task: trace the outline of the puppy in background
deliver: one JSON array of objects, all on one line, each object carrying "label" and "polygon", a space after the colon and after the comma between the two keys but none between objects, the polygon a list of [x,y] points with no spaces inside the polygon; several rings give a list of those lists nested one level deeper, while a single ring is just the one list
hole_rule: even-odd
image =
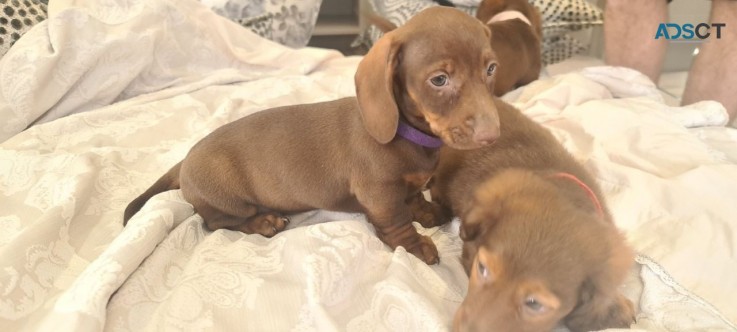
[{"label": "puppy in background", "polygon": [[[592,177],[547,130],[504,101],[495,98],[502,134],[495,144],[473,151],[441,149],[440,163],[431,181],[431,197],[441,206],[416,199],[415,204],[424,202],[425,206],[413,210],[436,215],[435,220],[446,221],[450,214],[461,217],[460,237],[464,240],[462,262],[469,276],[469,290],[455,317],[454,331],[549,331],[562,322],[574,332],[628,327],[634,320],[633,304],[617,291],[633,262],[633,253],[614,224],[598,185]],[[425,227],[438,226],[426,219],[419,219]],[[444,208],[451,211],[437,213]]]},{"label": "puppy in background", "polygon": [[542,28],[540,12],[526,0],[483,0],[479,6],[476,17],[488,26],[492,32],[490,40],[492,48],[496,54],[499,62],[499,72],[494,90],[495,96],[501,96],[516,88],[530,83],[538,78],[542,67],[541,52]]}]

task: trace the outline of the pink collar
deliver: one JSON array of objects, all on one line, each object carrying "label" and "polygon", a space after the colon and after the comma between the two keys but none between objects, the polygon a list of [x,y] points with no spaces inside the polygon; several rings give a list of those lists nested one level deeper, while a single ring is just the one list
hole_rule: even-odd
[{"label": "pink collar", "polygon": [[563,172],[553,174],[553,177],[567,179],[572,181],[580,186],[587,194],[593,203],[598,213],[601,218],[605,218],[603,208],[599,200],[593,190],[582,181],[572,174]]}]

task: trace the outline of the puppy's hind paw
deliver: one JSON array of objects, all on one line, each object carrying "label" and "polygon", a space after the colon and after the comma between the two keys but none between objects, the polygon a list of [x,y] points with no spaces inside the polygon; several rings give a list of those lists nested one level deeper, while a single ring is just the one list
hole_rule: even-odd
[{"label": "puppy's hind paw", "polygon": [[249,227],[252,231],[252,233],[257,233],[269,238],[284,230],[290,221],[287,217],[272,213],[268,213],[259,215],[253,217],[248,220]]}]

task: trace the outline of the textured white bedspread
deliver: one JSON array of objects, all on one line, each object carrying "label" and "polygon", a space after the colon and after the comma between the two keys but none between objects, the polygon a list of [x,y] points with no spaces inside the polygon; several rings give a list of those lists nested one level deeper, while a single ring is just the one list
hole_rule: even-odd
[{"label": "textured white bedspread", "polygon": [[[378,240],[361,215],[316,211],[295,216],[288,230],[271,239],[229,231],[208,232],[177,190],[156,195],[123,229],[122,212],[126,204],[183,157],[194,143],[221,125],[257,111],[283,105],[329,100],[354,94],[353,75],[359,59],[320,49],[292,50],[267,41],[187,0],[118,0],[92,1],[54,0],[50,6],[50,19],[28,32],[0,62],[0,220],[0,330],[98,331],[103,330],[398,331],[446,331],[468,285],[459,261],[460,247],[455,224],[420,231],[431,236],[440,249],[441,265],[427,266],[400,248],[393,252]],[[708,102],[681,108],[668,108],[642,76],[627,70],[604,67],[544,79],[506,97],[548,128],[597,176],[618,224],[641,255],[625,290],[640,307],[636,328],[651,331],[734,331],[737,314],[732,302],[737,290],[737,208],[737,131],[723,127],[727,116],[720,104]]]}]

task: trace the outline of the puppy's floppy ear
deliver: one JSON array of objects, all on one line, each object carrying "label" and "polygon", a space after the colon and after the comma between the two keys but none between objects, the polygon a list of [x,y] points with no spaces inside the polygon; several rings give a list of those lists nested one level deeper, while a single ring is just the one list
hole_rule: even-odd
[{"label": "puppy's floppy ear", "polygon": [[459,233],[459,237],[464,241],[472,241],[478,236],[480,225],[478,222],[469,222],[464,219],[461,222]]},{"label": "puppy's floppy ear", "polygon": [[399,112],[393,91],[395,68],[398,62],[397,56],[400,48],[400,42],[396,40],[396,32],[389,32],[377,41],[361,61],[354,78],[358,103],[364,125],[370,135],[380,143],[385,144],[391,141],[395,136],[398,124]]},{"label": "puppy's floppy ear", "polygon": [[600,330],[611,328],[628,328],[635,320],[635,314],[632,302],[619,293],[617,288],[623,281],[629,269],[633,263],[633,251],[626,245],[622,236],[614,227],[610,226],[612,230],[609,239],[610,250],[609,256],[599,269],[594,269],[584,282],[580,291],[578,304],[570,314],[565,318],[565,323],[572,332]]},{"label": "puppy's floppy ear", "polygon": [[473,203],[466,205],[461,214],[462,221],[459,233],[459,235],[463,241],[472,241],[480,234],[482,230],[486,230],[491,228],[501,216],[502,211],[502,201],[493,190],[489,190],[488,186],[482,185],[476,193]]}]

